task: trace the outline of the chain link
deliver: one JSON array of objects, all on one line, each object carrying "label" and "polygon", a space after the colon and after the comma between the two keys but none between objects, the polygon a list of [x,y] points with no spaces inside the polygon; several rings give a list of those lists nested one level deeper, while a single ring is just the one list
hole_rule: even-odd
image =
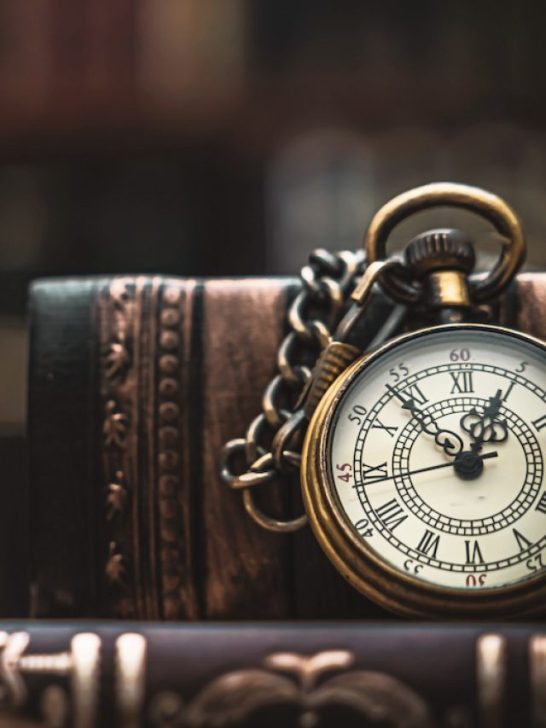
[{"label": "chain link", "polygon": [[288,323],[290,330],[281,343],[277,356],[277,373],[267,386],[262,399],[262,411],[251,423],[244,437],[234,439],[226,443],[222,451],[220,473],[222,478],[231,488],[242,491],[245,508],[256,522],[269,530],[287,532],[299,529],[306,523],[305,515],[290,521],[281,521],[265,515],[256,504],[251,491],[257,486],[272,482],[279,477],[285,479],[299,472],[301,454],[298,450],[298,436],[304,419],[293,412],[311,377],[312,369],[321,352],[331,341],[333,332],[345,310],[348,299],[365,267],[364,251],[342,251],[335,253],[317,248],[309,257],[309,262],[300,271],[301,289],[290,306],[288,313]]}]

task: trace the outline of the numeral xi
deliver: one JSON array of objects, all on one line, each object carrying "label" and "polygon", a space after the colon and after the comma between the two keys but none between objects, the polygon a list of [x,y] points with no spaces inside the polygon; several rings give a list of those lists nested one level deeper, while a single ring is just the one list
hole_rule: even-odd
[{"label": "numeral xi", "polygon": [[402,394],[407,396],[419,405],[423,405],[427,403],[428,399],[421,389],[417,384],[413,384],[408,386],[402,390]]}]

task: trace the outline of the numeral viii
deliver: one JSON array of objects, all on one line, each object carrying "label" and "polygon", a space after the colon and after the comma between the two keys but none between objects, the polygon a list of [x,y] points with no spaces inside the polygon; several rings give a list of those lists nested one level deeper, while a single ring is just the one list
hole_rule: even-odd
[{"label": "numeral viii", "polygon": [[396,499],[391,499],[376,509],[377,514],[385,526],[391,531],[392,531],[407,519],[409,517],[400,506]]}]

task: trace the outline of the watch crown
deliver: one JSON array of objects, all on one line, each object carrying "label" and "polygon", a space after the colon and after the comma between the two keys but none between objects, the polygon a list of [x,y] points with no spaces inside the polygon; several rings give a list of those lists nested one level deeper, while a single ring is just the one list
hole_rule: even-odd
[{"label": "watch crown", "polygon": [[435,271],[447,270],[459,271],[468,275],[473,270],[475,263],[474,247],[467,234],[460,230],[451,228],[435,229],[420,234],[411,241],[406,248],[405,253],[406,264],[410,267],[417,278],[421,278]]}]

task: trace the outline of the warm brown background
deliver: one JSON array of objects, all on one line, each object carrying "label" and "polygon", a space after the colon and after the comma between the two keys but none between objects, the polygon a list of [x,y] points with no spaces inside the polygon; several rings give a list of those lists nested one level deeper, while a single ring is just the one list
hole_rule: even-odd
[{"label": "warm brown background", "polygon": [[[544,65],[544,5],[533,2],[440,2],[289,0],[4,0],[0,5],[0,437],[1,468],[16,486],[23,461],[20,449],[24,427],[26,337],[24,315],[27,282],[35,276],[152,271],[185,275],[262,274],[295,271],[313,246],[357,246],[371,211],[393,194],[412,185],[440,178],[484,185],[506,197],[522,213],[529,236],[531,266],[546,264],[546,162],[546,77]],[[495,241],[479,229],[480,238],[491,251]],[[402,230],[396,242],[410,234]]]}]

